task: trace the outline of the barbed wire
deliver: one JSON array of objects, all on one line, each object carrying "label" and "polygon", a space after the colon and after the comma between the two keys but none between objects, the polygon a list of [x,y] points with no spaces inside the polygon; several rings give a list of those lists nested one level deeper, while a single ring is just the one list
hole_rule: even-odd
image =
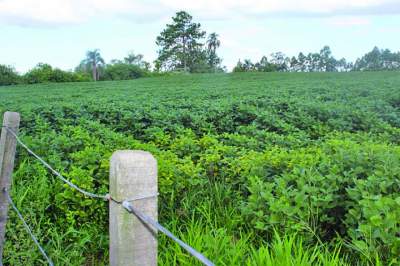
[{"label": "barbed wire", "polygon": [[[119,201],[111,197],[110,194],[102,195],[95,194],[87,191],[77,186],[69,181],[65,178],[38,155],[34,152],[23,142],[20,139],[14,131],[10,128],[6,126],[2,126],[14,136],[16,140],[27,152],[33,156],[38,160],[47,168],[60,179],[65,183],[83,194],[89,197],[103,199],[107,200],[111,200],[116,203],[121,205],[129,212],[135,215],[143,222],[151,225],[177,243],[188,252],[200,261],[207,266],[214,266],[214,264],[202,254],[178,238],[171,232],[156,221],[151,218],[132,206],[129,202],[134,201],[146,199],[153,197],[157,197],[159,193],[152,195],[146,195],[124,200],[123,201]],[[18,210],[12,202],[12,200],[7,193],[10,202],[20,218],[24,223],[24,224],[41,251],[44,256],[48,259],[49,265],[53,266],[51,261],[44,252],[35,238],[27,225],[24,221]]]},{"label": "barbed wire", "polygon": [[16,213],[19,218],[22,222],[26,230],[36,245],[39,249],[42,254],[45,258],[50,266],[54,266],[53,262],[52,261],[47,255],[43,248],[40,244],[27,223],[26,222],[22,215],[12,200],[8,192],[9,191],[4,191],[4,192],[6,195],[10,204]]}]

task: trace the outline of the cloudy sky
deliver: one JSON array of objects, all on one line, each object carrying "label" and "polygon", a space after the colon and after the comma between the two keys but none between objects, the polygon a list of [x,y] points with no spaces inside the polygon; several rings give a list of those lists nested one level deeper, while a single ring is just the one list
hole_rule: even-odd
[{"label": "cloudy sky", "polygon": [[400,51],[400,0],[171,0],[0,0],[0,64],[12,65],[20,72],[27,71],[39,62],[44,62],[63,69],[73,69],[80,61],[88,49],[99,48],[105,60],[124,57],[131,50],[144,54],[146,61],[152,61],[157,57],[156,37],[177,11],[182,10],[189,11],[208,33],[216,32],[220,35],[221,43],[220,53],[224,63],[229,69],[233,67],[239,58],[257,60],[263,55],[268,55],[279,50],[289,55],[297,55],[300,51],[307,52],[318,51],[323,45],[330,45],[335,57],[344,57],[353,60],[376,46]]}]

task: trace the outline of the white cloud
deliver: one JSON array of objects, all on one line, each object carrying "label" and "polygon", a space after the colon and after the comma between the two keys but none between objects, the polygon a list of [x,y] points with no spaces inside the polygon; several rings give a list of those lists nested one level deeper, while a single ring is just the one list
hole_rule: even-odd
[{"label": "white cloud", "polygon": [[49,25],[72,24],[81,23],[89,20],[94,17],[108,17],[106,16],[128,18],[139,21],[145,19],[151,20],[159,18],[166,9],[165,6],[161,8],[157,7],[159,1],[115,0],[0,0],[0,20],[7,23],[23,25],[27,26],[32,25]]},{"label": "white cloud", "polygon": [[4,20],[16,23],[20,22],[21,24],[34,23],[50,23],[54,22],[61,23],[75,23],[81,21],[81,16],[74,7],[74,1],[45,1],[15,0],[17,1],[9,0],[2,0],[0,3],[0,18]]},{"label": "white cloud", "polygon": [[371,22],[368,18],[364,17],[351,16],[345,17],[339,16],[341,17],[335,17],[327,19],[327,23],[328,25],[337,26],[344,26],[342,27],[351,26],[362,26],[369,25],[372,23]]},{"label": "white cloud", "polygon": [[34,25],[38,24],[53,25],[79,23],[89,20],[94,17],[102,17],[107,16],[128,18],[140,21],[152,21],[170,16],[172,12],[179,10],[186,10],[203,19],[222,19],[243,17],[247,18],[257,16],[319,16],[354,15],[373,14],[400,14],[400,5],[397,0],[277,0],[199,0],[195,1],[183,0],[69,0],[0,0],[0,21],[13,24],[28,25]]}]

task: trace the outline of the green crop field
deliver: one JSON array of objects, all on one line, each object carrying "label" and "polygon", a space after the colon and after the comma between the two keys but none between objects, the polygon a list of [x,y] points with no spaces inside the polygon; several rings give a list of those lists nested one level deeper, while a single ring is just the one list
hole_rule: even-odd
[{"label": "green crop field", "polygon": [[[139,149],[149,151],[157,158],[159,169],[159,221],[183,240],[203,253],[218,265],[399,265],[400,243],[400,72],[356,72],[352,73],[251,73],[180,75],[127,81],[25,85],[0,88],[0,114],[7,110],[21,112],[21,139],[74,183],[89,191],[105,195],[108,190],[109,157],[117,149]],[[66,186],[23,150],[18,148],[11,195],[49,255],[57,265],[106,265],[108,261],[108,203],[87,198]],[[10,209],[4,256],[6,265],[41,265],[44,261],[14,212]],[[197,261],[161,234],[159,240],[159,265],[198,265]]]}]

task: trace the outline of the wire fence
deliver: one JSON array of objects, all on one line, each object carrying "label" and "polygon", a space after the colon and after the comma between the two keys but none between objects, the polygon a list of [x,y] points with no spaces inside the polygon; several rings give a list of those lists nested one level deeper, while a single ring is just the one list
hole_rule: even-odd
[{"label": "wire fence", "polygon": [[44,249],[40,244],[27,223],[26,222],[22,215],[12,200],[8,192],[9,191],[5,191],[6,194],[9,202],[12,207],[23,224],[26,230],[36,245],[39,249],[43,256],[47,261],[50,266],[52,266],[54,265],[52,261],[48,256],[44,250]]},{"label": "wire fence", "polygon": [[14,131],[8,127],[5,127],[8,132],[14,136],[16,140],[25,150],[39,161],[55,175],[61,180],[72,188],[91,198],[99,198],[107,200],[109,199],[109,195],[100,195],[89,192],[82,189],[77,186],[71,182],[69,181],[58,172],[39,156],[35,153],[25,144],[24,144]]},{"label": "wire fence", "polygon": [[[1,126],[4,128],[11,134],[14,136],[18,144],[23,147],[26,151],[40,162],[56,176],[70,187],[74,189],[88,197],[112,201],[119,204],[129,212],[134,215],[144,223],[152,226],[164,234],[179,245],[189,253],[196,258],[206,266],[214,266],[214,263],[202,254],[178,238],[171,232],[156,221],[133,206],[130,202],[157,196],[158,195],[146,195],[130,199],[126,199],[122,201],[119,201],[113,198],[110,194],[100,195],[85,190],[79,187],[68,180],[38,155],[34,152],[22,141],[12,129],[6,126]],[[19,211],[9,195],[7,190],[4,192],[7,193],[8,200],[22,222],[25,228],[50,266],[54,265],[51,259],[47,255],[23,217],[20,211]]]}]

